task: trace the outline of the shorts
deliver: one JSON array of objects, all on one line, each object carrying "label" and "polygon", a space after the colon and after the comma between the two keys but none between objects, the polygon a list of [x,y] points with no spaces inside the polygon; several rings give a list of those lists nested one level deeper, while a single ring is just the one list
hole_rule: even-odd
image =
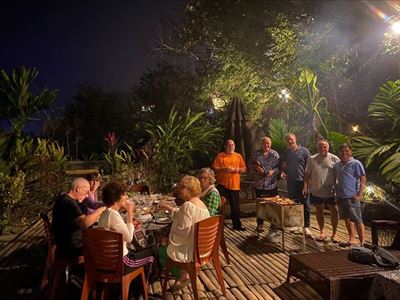
[{"label": "shorts", "polygon": [[311,193],[310,198],[311,204],[316,205],[325,205],[325,204],[329,205],[333,205],[337,203],[337,202],[334,197],[324,198],[322,198],[315,196],[314,197]]},{"label": "shorts", "polygon": [[362,216],[362,205],[361,201],[357,200],[354,200],[350,198],[338,198],[339,212],[340,219],[351,219],[349,220],[355,223],[363,223]]}]

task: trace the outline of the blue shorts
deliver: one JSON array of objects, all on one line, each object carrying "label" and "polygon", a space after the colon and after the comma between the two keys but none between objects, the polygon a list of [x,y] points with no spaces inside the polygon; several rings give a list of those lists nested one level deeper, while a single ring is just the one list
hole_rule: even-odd
[{"label": "blue shorts", "polygon": [[340,219],[350,219],[350,221],[357,223],[363,223],[362,216],[362,206],[361,201],[357,200],[354,200],[350,198],[338,198],[339,212]]},{"label": "blue shorts", "polygon": [[310,198],[311,204],[316,205],[323,205],[327,204],[329,205],[333,205],[337,203],[334,197],[325,198],[321,198],[316,196],[313,196],[311,193]]}]

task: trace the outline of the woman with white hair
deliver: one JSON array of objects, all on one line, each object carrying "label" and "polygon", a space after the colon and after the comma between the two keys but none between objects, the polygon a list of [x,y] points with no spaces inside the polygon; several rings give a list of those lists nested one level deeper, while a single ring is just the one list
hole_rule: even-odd
[{"label": "woman with white hair", "polygon": [[204,202],[208,209],[211,216],[220,215],[220,206],[221,200],[219,192],[214,185],[215,181],[215,174],[213,170],[209,168],[204,168],[200,170],[199,180],[201,184],[202,192],[200,196],[201,200]]}]

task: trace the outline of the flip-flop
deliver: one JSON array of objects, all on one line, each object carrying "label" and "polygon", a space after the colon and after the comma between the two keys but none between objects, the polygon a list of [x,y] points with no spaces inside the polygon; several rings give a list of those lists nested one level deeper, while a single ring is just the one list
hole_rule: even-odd
[{"label": "flip-flop", "polygon": [[331,242],[336,244],[340,243],[340,240],[336,238],[331,238],[333,237],[330,238]]},{"label": "flip-flop", "polygon": [[315,241],[320,242],[326,242],[326,241],[328,237],[325,235],[321,235],[315,239],[317,240]]}]

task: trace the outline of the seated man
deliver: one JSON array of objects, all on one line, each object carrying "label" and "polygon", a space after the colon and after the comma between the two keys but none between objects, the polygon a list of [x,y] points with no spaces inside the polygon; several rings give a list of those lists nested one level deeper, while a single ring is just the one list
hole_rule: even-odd
[{"label": "seated man", "polygon": [[200,174],[199,179],[201,184],[202,192],[199,198],[204,202],[208,209],[211,216],[220,215],[220,210],[221,200],[219,192],[214,185],[215,181],[215,174],[213,170],[209,168],[204,168],[200,170]]},{"label": "seated man", "polygon": [[88,216],[84,215],[79,207],[78,203],[82,202],[88,195],[90,188],[89,182],[83,178],[75,178],[71,184],[69,192],[58,197],[55,202],[53,209],[53,218],[52,225],[56,246],[57,244],[56,253],[57,257],[62,258],[73,258],[83,254],[83,247],[82,234],[81,230],[87,228],[92,225],[98,220],[100,215],[105,209],[105,207],[101,207]]}]

